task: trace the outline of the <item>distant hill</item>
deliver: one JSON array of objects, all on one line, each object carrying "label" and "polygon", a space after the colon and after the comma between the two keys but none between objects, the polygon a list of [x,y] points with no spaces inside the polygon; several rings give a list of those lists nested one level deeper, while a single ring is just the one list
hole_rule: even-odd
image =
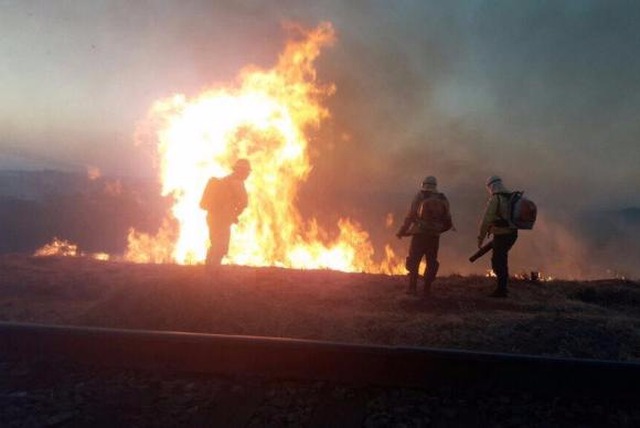
[{"label": "distant hill", "polygon": [[125,251],[128,231],[131,226],[143,231],[156,232],[166,211],[168,201],[161,198],[156,185],[152,182],[141,180],[103,177],[91,180],[85,174],[47,170],[39,171],[0,171],[0,253],[21,252],[32,252],[55,237],[72,241],[84,251],[118,253]]},{"label": "distant hill", "polygon": [[64,195],[88,191],[92,186],[85,174],[52,170],[40,170],[36,171],[16,170],[0,170],[0,197],[5,198],[10,198],[22,200],[43,201],[52,196]]}]

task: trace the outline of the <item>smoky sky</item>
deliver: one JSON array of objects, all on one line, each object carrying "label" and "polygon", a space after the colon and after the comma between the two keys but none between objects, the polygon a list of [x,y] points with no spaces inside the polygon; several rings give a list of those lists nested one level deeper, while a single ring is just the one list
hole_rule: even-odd
[{"label": "smoky sky", "polygon": [[[153,174],[151,159],[132,142],[135,128],[153,102],[177,92],[192,95],[219,83],[229,84],[246,64],[272,67],[288,36],[281,23],[292,21],[311,27],[325,20],[332,23],[337,33],[337,44],[324,50],[318,61],[318,81],[337,85],[337,92],[325,101],[332,114],[311,136],[314,167],[308,185],[329,199],[339,192],[366,191],[389,196],[388,204],[400,204],[389,194],[410,199],[424,175],[436,175],[458,209],[463,241],[473,232],[472,220],[485,199],[483,181],[491,174],[502,174],[509,187],[525,189],[545,208],[545,234],[550,239],[567,231],[576,212],[595,209],[616,209],[640,205],[640,122],[637,118],[640,108],[640,3],[633,1],[476,0],[447,2],[425,0],[281,1],[144,1],[0,0],[0,94],[0,155],[6,164],[18,158],[64,166],[98,166],[106,174]],[[531,243],[531,253],[544,253],[541,245]],[[389,209],[400,216],[404,205]]]},{"label": "smoky sky", "polygon": [[[386,149],[376,166],[407,180],[421,170],[444,174],[454,183],[467,182],[471,176],[486,176],[496,170],[520,184],[534,187],[562,204],[638,202],[640,146],[636,140],[640,130],[636,117],[640,103],[638,96],[640,62],[637,54],[640,40],[634,25],[638,21],[640,8],[629,2],[506,2],[471,2],[435,6],[422,3],[396,2],[397,11],[381,5],[370,15],[358,15],[356,7],[342,15],[365,21],[341,28],[344,44],[335,48],[340,59],[330,66],[350,70],[339,74],[348,80],[335,100],[338,119],[353,124],[352,132],[361,132],[360,141]],[[577,200],[563,195],[583,195]]]}]

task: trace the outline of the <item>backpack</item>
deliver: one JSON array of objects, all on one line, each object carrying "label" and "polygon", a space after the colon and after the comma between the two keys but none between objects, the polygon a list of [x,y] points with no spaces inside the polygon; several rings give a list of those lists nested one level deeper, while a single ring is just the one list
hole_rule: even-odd
[{"label": "backpack", "polygon": [[537,207],[535,203],[529,199],[523,196],[524,191],[516,191],[508,195],[509,209],[509,220],[508,218],[509,225],[518,229],[531,230],[533,227],[537,217]]},{"label": "backpack", "polygon": [[427,196],[418,204],[417,214],[418,218],[417,222],[420,229],[425,232],[430,232],[439,234],[450,230],[453,226],[448,202],[445,196],[440,193],[427,194]]},{"label": "backpack", "polygon": [[220,184],[221,180],[217,178],[211,178],[207,183],[199,204],[200,208],[207,211],[211,211],[215,206],[217,197],[219,192]]}]

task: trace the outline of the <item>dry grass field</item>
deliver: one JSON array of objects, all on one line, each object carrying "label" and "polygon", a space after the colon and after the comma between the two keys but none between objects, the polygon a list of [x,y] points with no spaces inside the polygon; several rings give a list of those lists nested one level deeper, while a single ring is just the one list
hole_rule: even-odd
[{"label": "dry grass field", "polygon": [[25,322],[285,337],[358,343],[419,346],[614,360],[640,360],[640,283],[622,280],[529,282],[514,281],[509,299],[493,299],[486,296],[494,286],[490,278],[454,276],[439,278],[429,299],[404,295],[405,278],[381,275],[351,274],[329,271],[306,271],[226,266],[214,280],[207,277],[204,266],[144,265],[101,261],[85,258],[31,257],[23,255],[0,256],[0,320]]}]

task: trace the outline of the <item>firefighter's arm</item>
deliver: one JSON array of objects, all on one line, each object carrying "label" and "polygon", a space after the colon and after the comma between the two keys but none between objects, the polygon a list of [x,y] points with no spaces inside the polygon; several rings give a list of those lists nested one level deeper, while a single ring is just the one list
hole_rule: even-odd
[{"label": "firefighter's arm", "polygon": [[396,234],[399,239],[403,237],[403,236],[407,236],[407,232],[414,221],[416,220],[418,207],[420,200],[417,195],[412,202],[409,211],[405,217],[404,221],[402,225]]},{"label": "firefighter's arm", "polygon": [[243,185],[241,193],[239,206],[238,210],[239,214],[240,214],[245,210],[248,205],[248,195]]},{"label": "firefighter's arm", "polygon": [[452,216],[450,208],[450,204],[447,198],[443,195],[444,200],[446,205],[447,211],[451,224],[451,228],[450,230],[455,232],[457,230],[454,223],[453,222]]},{"label": "firefighter's arm", "polygon": [[236,204],[234,205],[235,210],[234,215],[235,213],[234,223],[237,223],[239,217],[246,208],[248,204],[248,197],[243,184],[237,194]]},{"label": "firefighter's arm", "polygon": [[478,238],[478,247],[481,247],[483,242],[486,237],[490,232],[491,225],[496,221],[496,214],[498,207],[498,200],[496,196],[492,195],[487,204],[483,218],[480,224],[480,228]]}]

